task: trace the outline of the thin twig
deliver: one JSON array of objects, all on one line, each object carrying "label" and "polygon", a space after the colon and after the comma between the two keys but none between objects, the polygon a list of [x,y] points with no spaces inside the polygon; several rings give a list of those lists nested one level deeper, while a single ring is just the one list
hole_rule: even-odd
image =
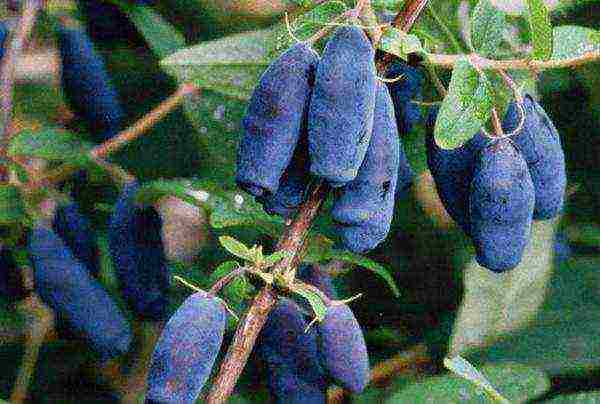
[{"label": "thin twig", "polygon": [[[27,41],[33,29],[37,15],[42,6],[41,0],[28,0],[24,2],[22,14],[17,24],[18,29],[14,34],[7,49],[0,66],[0,157],[5,156],[6,148],[10,140],[12,132],[13,88],[16,62],[19,58],[24,45]],[[5,167],[0,167],[0,176],[3,181],[7,175]]]},{"label": "thin twig", "polygon": [[[199,91],[196,86],[192,84],[183,84],[177,91],[161,103],[153,110],[144,116],[130,127],[124,130],[113,138],[97,146],[90,151],[90,157],[96,161],[107,157],[121,148],[130,142],[138,138],[176,108],[189,96]],[[28,189],[35,190],[47,184],[51,184],[66,180],[81,168],[71,164],[66,163],[53,170],[52,169],[29,184]]]},{"label": "thin twig", "polygon": [[[245,366],[260,331],[266,321],[268,315],[277,302],[277,297],[271,285],[266,285],[256,297],[242,320],[238,325],[233,340],[221,365],[219,372],[206,400],[208,404],[225,403],[232,392]],[[300,208],[295,218],[288,226],[277,244],[276,250],[289,252],[278,264],[273,267],[272,271],[282,273],[296,267],[300,262],[304,252],[307,235],[312,223],[318,212],[321,205],[328,193],[328,187],[323,181],[319,181],[314,187],[308,199]],[[396,18],[396,25],[406,31],[414,24],[423,8],[427,4],[427,0],[412,0],[405,3],[405,9],[400,13],[406,17],[400,19]]]},{"label": "thin twig", "polygon": [[[519,59],[496,60],[488,59],[477,55],[475,63],[482,69],[487,70],[491,69],[496,70],[531,70],[535,71],[579,66],[588,63],[600,60],[600,51],[591,51],[570,59],[554,60],[542,60]],[[427,59],[430,64],[443,68],[452,69],[459,59],[463,58],[466,55],[436,54],[427,54]]]}]

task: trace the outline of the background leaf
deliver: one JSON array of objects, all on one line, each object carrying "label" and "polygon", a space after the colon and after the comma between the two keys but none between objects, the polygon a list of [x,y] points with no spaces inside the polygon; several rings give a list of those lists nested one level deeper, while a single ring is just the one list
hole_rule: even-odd
[{"label": "background leaf", "polygon": [[0,225],[13,225],[22,221],[25,216],[25,211],[24,206],[19,189],[15,186],[6,184],[2,184],[0,187]]},{"label": "background leaf", "polygon": [[471,16],[471,42],[473,47],[476,52],[485,57],[492,57],[497,53],[499,46],[503,39],[503,33],[506,26],[505,16],[503,12],[498,9],[491,4],[490,0],[480,0],[474,9]]},{"label": "background leaf", "polygon": [[577,394],[561,395],[554,398],[545,402],[553,404],[595,404],[600,403],[600,391],[593,391],[589,392],[581,393]]},{"label": "background leaf", "polygon": [[383,51],[399,57],[407,62],[409,53],[423,53],[424,51],[419,38],[415,35],[407,34],[398,29],[390,27],[385,30],[380,42],[376,45]]},{"label": "background leaf", "polygon": [[444,149],[453,149],[461,146],[474,136],[481,128],[490,116],[493,103],[493,93],[489,82],[485,74],[479,74],[473,67],[466,58],[462,58],[455,64],[447,95],[441,105],[435,126],[434,134],[437,144]]},{"label": "background leaf", "polygon": [[[489,403],[487,396],[470,382],[455,375],[445,375],[426,379],[422,382],[413,384],[401,390],[389,399],[387,403],[413,403],[417,404],[432,403]],[[550,382],[543,372],[517,363],[510,363],[500,366],[483,366],[480,371],[497,390],[512,403],[523,403],[547,391],[550,386]]]},{"label": "background leaf", "polygon": [[12,139],[8,149],[8,156],[20,156],[37,157],[52,161],[62,161],[78,165],[84,165],[90,163],[90,159],[88,153],[91,148],[91,144],[80,140],[79,137],[65,130],[53,129],[44,129],[39,131],[23,130]]},{"label": "background leaf", "polygon": [[533,46],[533,50],[532,55],[533,59],[542,60],[546,60],[550,58],[552,54],[553,44],[553,34],[549,11],[543,0],[527,0],[529,16],[528,17],[531,33],[531,38]]},{"label": "background leaf", "polygon": [[552,60],[561,60],[573,58],[581,56],[588,52],[596,52],[600,51],[600,39],[598,36],[598,31],[585,27],[569,25],[559,26],[554,28],[554,44],[552,54]]}]

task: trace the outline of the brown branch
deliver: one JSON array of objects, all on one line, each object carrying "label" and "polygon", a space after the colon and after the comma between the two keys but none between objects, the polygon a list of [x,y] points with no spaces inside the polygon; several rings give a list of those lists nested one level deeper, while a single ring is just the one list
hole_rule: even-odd
[{"label": "brown branch", "polygon": [[[232,392],[252,350],[259,333],[267,319],[268,314],[277,302],[277,296],[270,285],[266,285],[258,294],[237,328],[234,338],[223,361],[217,378],[207,398],[208,404],[225,403]],[[277,251],[284,250],[290,253],[275,266],[273,271],[282,271],[288,268],[297,266],[300,262],[303,249],[309,229],[328,191],[328,187],[322,182],[318,182],[307,201],[301,207],[294,221],[287,227],[277,245]]]},{"label": "brown branch", "polygon": [[[225,403],[232,392],[253,348],[255,342],[271,310],[277,302],[277,296],[270,285],[266,285],[258,294],[242,320],[238,325],[234,338],[222,363],[217,377],[207,397],[207,403],[212,404]],[[328,192],[328,186],[320,180],[315,186],[308,199],[300,208],[293,222],[288,226],[277,244],[277,250],[283,250],[291,252],[273,268],[274,272],[282,272],[296,267],[301,261],[305,246],[306,237],[313,221],[317,214],[320,207]],[[397,17],[394,24],[407,32],[410,29],[427,3],[427,0],[413,0],[406,2],[404,10],[400,14],[404,17]]]},{"label": "brown branch", "polygon": [[[122,131],[115,137],[97,146],[90,151],[90,157],[97,162],[115,152],[127,144],[138,138],[181,104],[188,96],[198,92],[198,88],[192,84],[182,84],[179,89],[156,107],[128,128]],[[66,180],[81,168],[68,163],[66,163],[48,172],[31,182],[28,187],[29,190],[35,190],[47,184],[51,184]]]},{"label": "brown branch", "polygon": [[[24,4],[22,14],[19,19],[17,24],[18,30],[10,37],[12,38],[1,63],[0,70],[0,157],[5,156],[5,152],[12,133],[13,90],[16,61],[19,59],[23,47],[31,34],[38,13],[42,6],[42,0],[27,0]],[[6,167],[0,167],[0,179],[6,180]]]},{"label": "brown branch", "polygon": [[[600,52],[596,51],[591,51],[575,58],[559,60],[546,60],[542,61],[538,60],[521,59],[499,60],[488,59],[475,54],[468,55],[475,64],[482,69],[507,70],[532,70],[536,71],[543,70],[561,68],[574,67],[600,60]],[[466,55],[440,54],[428,54],[427,59],[430,64],[443,68],[452,69],[459,59]]]}]

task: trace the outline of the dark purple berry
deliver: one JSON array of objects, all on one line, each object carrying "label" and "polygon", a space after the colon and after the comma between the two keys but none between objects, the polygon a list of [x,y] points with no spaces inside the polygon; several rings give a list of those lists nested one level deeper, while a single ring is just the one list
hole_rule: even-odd
[{"label": "dark purple berry", "polygon": [[[543,109],[531,96],[527,95],[524,99],[525,120],[521,131],[511,138],[519,149],[529,167],[535,191],[535,205],[533,218],[541,220],[555,218],[563,208],[566,183],[565,157],[561,146],[560,137],[557,130]],[[521,120],[521,111],[514,102],[509,105],[503,124],[504,132],[514,131],[518,126]]]},{"label": "dark purple berry", "polygon": [[6,49],[7,41],[9,33],[8,27],[7,27],[5,22],[0,21],[0,61],[1,61],[5,53]]},{"label": "dark purple berry", "polygon": [[268,386],[277,403],[326,403],[327,381],[321,364],[317,346],[317,333],[314,327],[305,332],[308,323],[298,304],[288,299],[282,298],[270,314],[259,336],[258,352],[266,368]]},{"label": "dark purple berry", "polygon": [[[377,95],[371,140],[364,159],[355,179],[351,181],[343,187],[335,190],[335,197],[332,212],[334,220],[344,225],[358,225],[368,222],[375,215],[386,210],[391,205],[393,210],[400,159],[401,150],[391,97],[387,88],[384,84],[378,83],[377,88]],[[411,181],[412,173],[405,157],[403,155],[404,170],[408,175],[408,179],[402,181]]]},{"label": "dark purple berry", "polygon": [[142,208],[135,204],[134,198],[139,186],[135,181],[126,185],[116,204],[110,222],[108,235],[109,247],[115,270],[123,296],[130,309],[134,312],[139,319],[159,321],[165,319],[168,313],[169,277],[169,271],[161,237],[162,222],[158,213],[152,207]]},{"label": "dark purple berry", "polygon": [[517,266],[521,260],[523,252],[529,240],[535,198],[533,182],[525,160],[508,139],[501,139],[484,148],[478,157],[470,190],[469,205],[472,238],[476,249],[476,258],[479,264],[495,272],[507,271]]},{"label": "dark purple berry", "polygon": [[300,43],[289,49],[270,65],[261,78],[251,98],[243,124],[245,132],[238,149],[237,172],[236,181],[243,189],[256,196],[261,196],[266,193],[273,194],[277,192],[281,177],[288,166],[301,135],[306,131],[305,120],[308,109],[314,72],[318,63],[318,54],[307,45]]},{"label": "dark purple berry", "polygon": [[439,108],[435,108],[430,111],[427,123],[426,144],[427,162],[436,186],[437,192],[443,205],[450,216],[463,230],[466,234],[470,235],[469,202],[469,192],[477,156],[480,151],[489,141],[482,132],[479,132],[465,144],[455,149],[449,150],[440,148],[436,143],[434,137],[434,128]]},{"label": "dark purple berry", "polygon": [[188,404],[195,403],[198,396],[209,377],[223,340],[226,322],[226,313],[223,304],[217,299],[203,292],[198,292],[188,297],[168,321],[158,341],[153,354],[148,379],[147,401],[157,403]]},{"label": "dark purple berry", "polygon": [[128,351],[132,337],[129,325],[120,310],[100,283],[92,277],[82,263],[77,261],[65,243],[52,231],[50,223],[40,223],[33,228],[29,243],[29,249],[34,271],[34,282],[36,291],[44,302],[55,311],[58,317],[66,322],[74,332],[85,338],[100,355],[104,361],[123,354]]},{"label": "dark purple berry", "polygon": [[116,91],[109,78],[104,62],[85,33],[85,32],[60,26],[58,33],[58,39],[62,65],[62,83],[64,92],[71,108],[85,123],[96,141],[104,141],[115,135],[121,128],[124,114]]},{"label": "dark purple berry", "polygon": [[314,88],[308,116],[310,167],[312,173],[329,181],[332,186],[342,186],[356,177],[367,150],[371,136],[376,94],[376,86],[374,56],[374,49],[362,29],[355,26],[339,27],[327,44],[320,63],[317,68]]},{"label": "dark purple berry", "polygon": [[81,214],[76,203],[74,202],[60,206],[56,210],[53,222],[53,229],[64,242],[71,251],[76,259],[86,266],[90,274],[96,277],[99,273],[99,254],[95,231],[94,231],[86,217]]},{"label": "dark purple berry", "polygon": [[329,306],[325,317],[318,327],[320,335],[319,347],[323,360],[324,367],[333,380],[351,392],[356,394],[362,392],[368,383],[370,378],[369,360],[366,345],[363,334],[357,321],[349,307],[344,304]]},{"label": "dark purple berry", "polygon": [[421,119],[421,111],[419,106],[414,101],[422,101],[422,92],[423,74],[419,69],[408,65],[403,62],[394,62],[388,70],[386,77],[395,79],[401,76],[403,77],[392,83],[388,83],[388,87],[394,104],[395,114],[398,130],[401,136],[408,134],[412,129],[414,124],[418,123]]}]

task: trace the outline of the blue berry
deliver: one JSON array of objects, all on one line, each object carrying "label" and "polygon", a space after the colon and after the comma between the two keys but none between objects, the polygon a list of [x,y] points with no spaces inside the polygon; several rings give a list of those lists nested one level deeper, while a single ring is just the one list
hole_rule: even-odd
[{"label": "blue berry", "polygon": [[95,231],[94,231],[86,217],[80,214],[77,203],[73,202],[66,205],[59,206],[56,211],[53,222],[53,229],[65,243],[71,251],[76,259],[86,266],[90,274],[94,276],[98,276],[100,268],[99,263],[99,254]]},{"label": "blue berry", "polygon": [[1,21],[0,22],[0,61],[1,61],[5,53],[7,42],[9,32],[8,27],[7,27],[5,22]]},{"label": "blue berry", "polygon": [[487,144],[488,140],[483,133],[479,132],[465,144],[455,149],[449,150],[440,148],[435,142],[434,135],[434,127],[438,111],[437,107],[430,111],[427,123],[426,144],[427,162],[436,186],[437,191],[441,201],[450,216],[463,230],[466,234],[470,235],[469,202],[469,191],[473,175],[476,159],[482,148]]},{"label": "blue berry", "polygon": [[308,116],[310,167],[311,173],[327,180],[333,187],[342,186],[356,177],[368,148],[372,130],[376,93],[376,86],[374,56],[374,49],[362,29],[355,26],[349,27],[339,27],[327,44],[321,60],[317,68],[313,93]]},{"label": "blue berry", "polygon": [[124,114],[116,91],[109,78],[104,62],[99,54],[95,50],[91,41],[83,31],[67,28],[61,26],[58,31],[59,46],[62,63],[62,83],[64,92],[71,108],[85,123],[96,141],[104,141],[117,134],[121,127]]},{"label": "blue berry", "polygon": [[[548,116],[543,109],[531,96],[527,95],[524,99],[525,120],[521,131],[512,138],[528,165],[534,186],[535,192],[535,205],[533,218],[542,220],[556,217],[562,209],[564,202],[566,179],[565,159],[558,132]],[[517,128],[521,119],[521,113],[515,102],[509,105],[503,124],[504,132],[511,132]]]},{"label": "blue berry", "polygon": [[282,298],[271,312],[259,336],[259,342],[257,350],[266,367],[268,386],[277,403],[304,403],[317,404],[326,402],[326,395],[327,381],[320,360],[317,344],[317,332],[314,327],[305,332],[308,324],[299,306],[294,302],[288,299]]},{"label": "blue berry", "polygon": [[424,77],[421,71],[417,68],[407,65],[406,63],[397,61],[392,64],[388,70],[386,78],[394,78],[403,77],[392,83],[388,83],[388,87],[390,91],[394,105],[396,121],[400,135],[403,136],[411,132],[414,124],[418,123],[421,119],[421,111],[419,105],[413,102],[422,100],[422,86]]},{"label": "blue berry", "polygon": [[476,258],[479,264],[495,272],[507,271],[517,266],[521,260],[523,252],[529,240],[535,199],[533,183],[525,160],[508,139],[501,139],[484,148],[478,157],[470,190],[469,205],[472,238],[476,249]]},{"label": "blue berry", "polygon": [[318,327],[320,335],[319,346],[324,366],[329,375],[339,384],[351,392],[357,394],[363,391],[370,379],[369,359],[363,334],[357,321],[349,307],[343,304],[333,306],[329,306],[325,317]]},{"label": "blue berry", "polygon": [[291,161],[294,150],[302,135],[306,130],[305,121],[311,93],[311,84],[314,79],[314,72],[318,62],[318,56],[308,45],[301,43],[289,49],[270,65],[261,78],[251,98],[243,124],[245,132],[238,149],[237,172],[236,180],[240,186],[253,195],[260,196],[266,193],[273,194],[277,192],[282,174]]},{"label": "blue berry", "polygon": [[40,222],[33,228],[29,243],[29,250],[34,270],[34,282],[36,291],[44,302],[55,311],[59,318],[66,321],[72,330],[89,341],[94,349],[104,361],[126,353],[132,340],[131,331],[125,317],[101,284],[91,276],[83,264],[78,261],[60,237],[53,232],[49,223]]},{"label": "blue berry", "polygon": [[162,222],[157,212],[152,208],[141,208],[135,204],[134,197],[139,187],[136,181],[126,185],[116,204],[110,222],[108,236],[110,253],[115,266],[115,270],[123,296],[130,309],[134,312],[139,319],[159,321],[165,319],[168,313],[169,277],[169,270],[163,247],[161,235]]},{"label": "blue berry", "polygon": [[176,404],[188,404],[195,403],[198,396],[209,377],[223,340],[226,322],[226,315],[224,305],[215,298],[203,292],[198,292],[188,297],[168,321],[156,345],[152,358],[148,379],[148,387],[147,398],[148,402]]}]

